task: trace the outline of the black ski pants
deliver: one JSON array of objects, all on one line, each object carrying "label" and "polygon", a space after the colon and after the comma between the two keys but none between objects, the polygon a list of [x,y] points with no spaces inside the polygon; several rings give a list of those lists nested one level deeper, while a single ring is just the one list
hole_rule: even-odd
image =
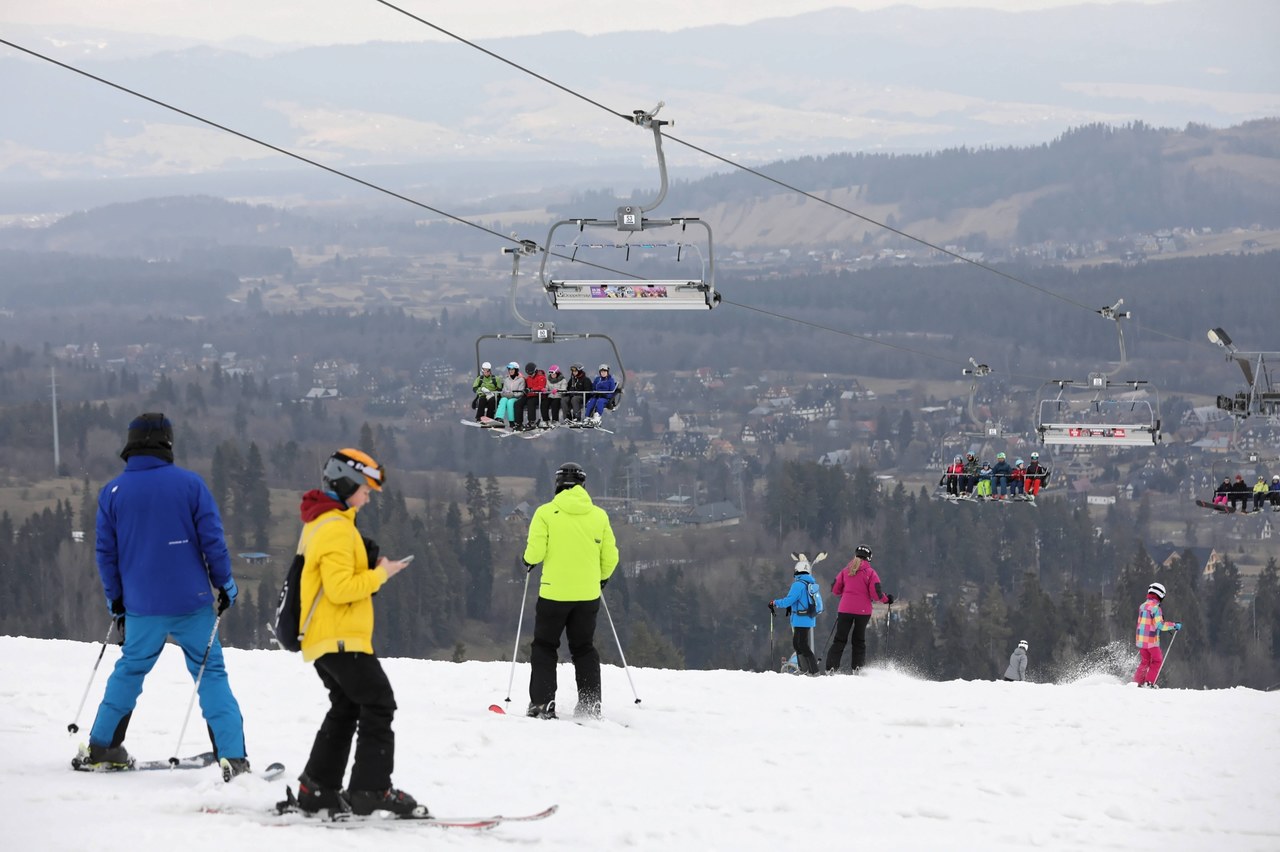
[{"label": "black ski pants", "polygon": [[826,667],[828,671],[838,669],[847,643],[851,646],[851,658],[852,668],[855,672],[865,664],[866,652],[865,634],[871,615],[864,615],[838,612],[832,644],[827,654]]},{"label": "black ski pants", "polygon": [[810,639],[812,628],[808,627],[793,626],[793,648],[796,653],[798,667],[801,673],[819,673],[818,664],[812,648]]},{"label": "black ski pants", "polygon": [[532,671],[529,690],[531,704],[543,706],[555,698],[557,687],[557,662],[561,635],[565,633],[574,666],[579,704],[598,709],[601,701],[600,656],[593,643],[600,603],[599,599],[587,601],[556,601],[540,598],[536,602],[535,625],[530,657]]},{"label": "black ski pants", "polygon": [[353,738],[358,733],[349,790],[387,790],[391,785],[395,745],[392,721],[396,707],[393,691],[377,657],[371,654],[342,652],[323,655],[315,661],[314,666],[330,697],[331,706],[315,738],[305,771],[319,787],[334,790],[341,789]]}]

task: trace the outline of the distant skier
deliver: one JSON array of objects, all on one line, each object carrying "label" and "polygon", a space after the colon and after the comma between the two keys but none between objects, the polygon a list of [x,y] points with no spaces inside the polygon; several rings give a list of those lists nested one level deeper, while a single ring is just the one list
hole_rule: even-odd
[{"label": "distant skier", "polygon": [[609,365],[601,364],[598,370],[598,376],[593,380],[591,397],[587,402],[585,413],[587,420],[597,426],[601,421],[603,412],[614,399],[618,389],[618,382],[612,377]]},{"label": "distant skier", "polygon": [[473,381],[473,390],[474,396],[472,406],[476,413],[475,420],[493,419],[496,413],[499,392],[502,386],[502,382],[500,378],[492,374],[492,364],[486,361],[481,366],[481,371]]},{"label": "distant skier", "polygon": [[565,390],[566,420],[572,425],[581,425],[586,401],[592,390],[592,382],[590,377],[585,374],[582,364],[574,363],[570,368],[570,373]]},{"label": "distant skier", "polygon": [[1024,681],[1028,663],[1027,652],[1029,646],[1027,640],[1021,640],[1010,657],[1009,664],[1003,677],[1004,681]]},{"label": "distant skier", "polygon": [[1165,587],[1161,583],[1153,582],[1149,587],[1146,601],[1140,606],[1136,632],[1136,645],[1140,650],[1140,663],[1134,675],[1134,682],[1141,687],[1145,686],[1154,688],[1163,662],[1163,656],[1159,642],[1160,632],[1179,631],[1182,626],[1181,622],[1169,623],[1163,619],[1161,604],[1166,593]]},{"label": "distant skier", "polygon": [[947,496],[958,497],[961,495],[961,488],[965,470],[962,456],[956,455],[953,460],[952,464],[946,468],[944,478]]},{"label": "distant skier", "polygon": [[840,597],[833,642],[828,651],[826,665],[828,672],[838,668],[847,642],[851,644],[851,664],[853,672],[858,672],[865,663],[866,651],[865,633],[872,614],[873,600],[892,605],[895,596],[883,594],[880,577],[870,563],[872,549],[866,545],[859,545],[855,550],[854,558],[838,573],[832,585],[832,593]]},{"label": "distant skier", "polygon": [[1030,462],[1026,469],[1025,478],[1025,486],[1026,494],[1033,498],[1037,496],[1048,478],[1049,471],[1041,465],[1038,452],[1031,452]]},{"label": "distant skier", "polygon": [[[793,569],[793,582],[787,595],[769,602],[768,607],[772,615],[776,616],[778,608],[786,608],[793,630],[793,645],[801,674],[819,675],[818,663],[811,646],[811,631],[816,623],[816,615],[807,614],[806,608],[813,596],[809,586],[817,586],[811,575],[811,562],[802,554],[793,554],[797,559]],[[819,561],[827,555],[821,552],[813,561]]]},{"label": "distant skier", "polygon": [[502,381],[500,396],[495,415],[496,419],[504,421],[510,429],[520,427],[520,419],[523,409],[516,406],[523,398],[526,391],[525,380],[521,374],[519,364],[513,361],[507,364],[507,374]]}]

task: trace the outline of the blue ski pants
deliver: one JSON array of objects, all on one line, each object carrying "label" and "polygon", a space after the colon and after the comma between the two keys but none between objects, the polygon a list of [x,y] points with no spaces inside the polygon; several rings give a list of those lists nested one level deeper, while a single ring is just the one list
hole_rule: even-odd
[{"label": "blue ski pants", "polygon": [[171,616],[126,615],[125,641],[121,655],[108,681],[89,738],[92,745],[113,746],[123,744],[130,716],[142,691],[144,679],[154,666],[169,636],[182,649],[188,669],[193,679],[197,676],[208,645],[208,656],[198,690],[200,708],[212,736],[214,749],[219,758],[242,758],[246,756],[242,715],[229,683],[220,642],[216,635],[209,646],[216,618],[213,608],[202,608],[193,613]]}]

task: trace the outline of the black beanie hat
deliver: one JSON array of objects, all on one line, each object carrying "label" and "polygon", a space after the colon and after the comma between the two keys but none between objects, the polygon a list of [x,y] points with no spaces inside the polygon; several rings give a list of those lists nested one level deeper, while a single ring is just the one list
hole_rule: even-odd
[{"label": "black beanie hat", "polygon": [[135,454],[150,455],[173,461],[173,431],[171,421],[162,413],[143,413],[134,419],[129,425],[127,443],[119,455],[126,461]]}]

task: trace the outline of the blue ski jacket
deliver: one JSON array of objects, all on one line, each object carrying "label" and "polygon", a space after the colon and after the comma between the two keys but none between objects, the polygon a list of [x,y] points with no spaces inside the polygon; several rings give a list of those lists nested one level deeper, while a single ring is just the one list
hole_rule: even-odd
[{"label": "blue ski jacket", "polygon": [[183,615],[213,604],[215,593],[210,587],[221,588],[233,579],[219,511],[209,490],[199,475],[153,456],[134,455],[126,462],[125,471],[105,485],[99,494],[96,527],[96,557],[107,602],[121,598],[129,615]]},{"label": "blue ski jacket", "polygon": [[807,583],[816,583],[809,574],[804,575],[797,575],[787,595],[774,601],[775,605],[779,608],[791,607],[792,611],[790,622],[793,627],[813,627],[816,623],[816,617],[796,614],[798,610],[803,609],[810,599],[805,587]]}]

